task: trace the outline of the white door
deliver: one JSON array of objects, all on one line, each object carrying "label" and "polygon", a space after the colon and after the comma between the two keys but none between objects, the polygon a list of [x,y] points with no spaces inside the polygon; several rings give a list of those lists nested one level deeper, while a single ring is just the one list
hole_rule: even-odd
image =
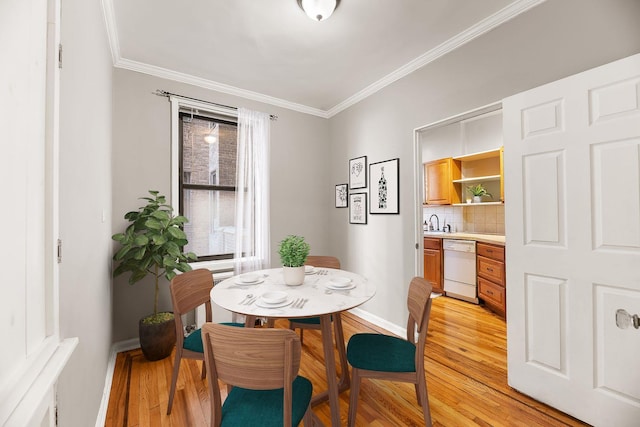
[{"label": "white door", "polygon": [[591,424],[599,426],[640,426],[640,329],[634,328],[632,315],[640,313],[640,55],[636,55],[508,98],[503,103],[505,141],[506,232],[508,379],[512,387]]},{"label": "white door", "polygon": [[56,425],[55,408],[55,383],[77,343],[77,339],[60,340],[58,329],[58,278],[57,255],[58,217],[58,129],[59,75],[58,60],[60,0],[1,0],[0,8],[0,56],[3,62],[0,68],[0,126],[2,130],[0,162],[0,178],[3,199],[3,230],[0,257],[3,262],[2,284],[0,288],[0,371],[0,426],[52,426]]}]

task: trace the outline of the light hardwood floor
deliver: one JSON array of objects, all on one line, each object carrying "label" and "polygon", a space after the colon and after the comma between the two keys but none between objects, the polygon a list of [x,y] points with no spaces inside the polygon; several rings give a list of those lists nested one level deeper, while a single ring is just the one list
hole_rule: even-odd
[{"label": "light hardwood floor", "polygon": [[[506,335],[505,322],[482,307],[445,297],[434,298],[425,355],[425,363],[433,426],[582,426],[586,425],[558,411],[515,391],[506,384]],[[172,369],[173,357],[155,362],[146,362],[139,349],[118,354],[105,426],[209,426],[209,400],[206,380],[200,380],[200,362],[183,359],[172,414],[167,417],[166,410]],[[416,403],[414,385],[364,380],[361,386],[356,426],[423,426],[420,406]],[[313,382],[314,390],[326,390],[326,385],[320,336],[318,331],[306,330],[304,340],[301,373]],[[385,331],[347,312],[342,318],[346,341],[353,333]],[[330,425],[328,402],[313,407],[314,412],[325,425]],[[346,425],[349,397],[349,390],[340,395],[341,420]],[[276,322],[276,327],[288,327],[285,320]]]}]

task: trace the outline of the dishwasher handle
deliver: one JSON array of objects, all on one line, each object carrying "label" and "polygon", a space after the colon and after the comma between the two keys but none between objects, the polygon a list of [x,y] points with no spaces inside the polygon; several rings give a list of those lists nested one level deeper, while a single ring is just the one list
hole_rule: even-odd
[{"label": "dishwasher handle", "polygon": [[459,252],[476,253],[476,242],[468,240],[463,240],[443,239],[443,250],[447,251],[447,250]]}]

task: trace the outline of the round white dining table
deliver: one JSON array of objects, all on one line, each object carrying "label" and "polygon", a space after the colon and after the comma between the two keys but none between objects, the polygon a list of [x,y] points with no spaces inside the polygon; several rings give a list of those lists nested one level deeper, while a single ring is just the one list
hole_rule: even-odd
[{"label": "round white dining table", "polygon": [[[313,397],[312,404],[329,399],[332,425],[340,426],[339,392],[349,387],[349,377],[345,351],[345,346],[340,313],[358,306],[372,298],[376,292],[375,285],[359,274],[343,270],[316,267],[307,274],[302,285],[290,286],[285,284],[281,268],[262,270],[234,276],[224,280],[212,288],[210,295],[212,302],[227,310],[247,316],[247,326],[254,325],[256,317],[265,317],[270,319],[289,318],[320,317],[328,390]],[[286,293],[286,299],[280,303],[270,304],[262,300],[262,295],[273,291],[280,291]],[[332,320],[335,326],[336,342],[341,366],[341,377],[338,383],[333,348],[333,334],[331,328]],[[258,279],[247,283],[247,278]]]}]

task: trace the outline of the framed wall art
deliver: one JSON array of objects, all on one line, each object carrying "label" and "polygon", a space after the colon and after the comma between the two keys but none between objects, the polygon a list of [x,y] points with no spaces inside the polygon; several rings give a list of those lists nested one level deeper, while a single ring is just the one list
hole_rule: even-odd
[{"label": "framed wall art", "polygon": [[335,186],[335,208],[344,208],[348,207],[348,184],[339,184]]},{"label": "framed wall art", "polygon": [[372,214],[399,214],[399,158],[396,158],[371,164],[369,174],[371,184],[370,189],[371,199],[369,212]]},{"label": "framed wall art", "polygon": [[349,222],[352,224],[367,224],[367,193],[350,193],[349,196]]},{"label": "framed wall art", "polygon": [[351,159],[349,161],[349,189],[358,189],[367,187],[367,156],[362,156],[357,158]]}]

